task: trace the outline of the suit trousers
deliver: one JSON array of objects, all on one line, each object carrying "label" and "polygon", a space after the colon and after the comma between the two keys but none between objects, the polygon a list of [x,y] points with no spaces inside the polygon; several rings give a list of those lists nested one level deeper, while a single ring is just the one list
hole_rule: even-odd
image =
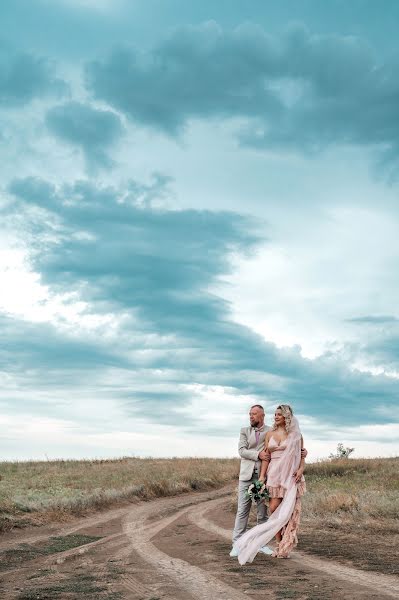
[{"label": "suit trousers", "polygon": [[[258,479],[259,475],[255,470],[251,479],[246,481],[240,480],[238,490],[238,504],[237,511],[233,533],[233,545],[238,538],[246,531],[250,513],[252,502],[250,498],[246,497],[245,493],[249,485]],[[264,500],[262,500],[257,503],[257,524],[263,523],[268,520],[267,509]]]}]

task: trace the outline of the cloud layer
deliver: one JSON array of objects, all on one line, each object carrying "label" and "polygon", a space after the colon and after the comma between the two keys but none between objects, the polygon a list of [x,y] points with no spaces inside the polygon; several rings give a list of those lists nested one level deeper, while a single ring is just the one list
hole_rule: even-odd
[{"label": "cloud layer", "polygon": [[[376,35],[373,23],[359,25],[359,2],[342,12],[338,1],[322,9],[317,2],[256,2],[256,10],[234,4],[204,2],[197,6],[174,0],[167,10],[157,2],[19,1],[4,0],[3,14],[8,40],[0,45],[0,87],[1,169],[0,322],[3,343],[0,352],[0,422],[10,427],[7,440],[13,450],[27,437],[25,457],[47,443],[67,455],[70,446],[118,448],[118,435],[137,452],[147,452],[166,435],[174,438],[172,448],[182,454],[194,439],[204,453],[235,453],[235,435],[251,403],[264,402],[268,416],[279,402],[291,402],[317,448],[327,455],[339,441],[391,451],[398,421],[399,345],[396,274],[398,225],[395,178],[387,185],[386,168],[395,176],[398,154],[398,108],[397,43]],[[393,29],[387,14],[379,12],[385,36]],[[290,24],[291,15],[303,16],[303,23]],[[377,19],[377,10],[369,5],[369,19]]]},{"label": "cloud layer", "polygon": [[[155,208],[140,203],[142,192],[152,187],[133,180],[124,190],[108,187],[97,187],[87,181],[57,187],[44,180],[28,178],[13,181],[9,189],[17,202],[7,206],[8,218],[24,211],[40,242],[31,241],[33,268],[40,274],[42,283],[59,293],[76,292],[94,314],[112,314],[123,321],[123,330],[118,326],[117,345],[109,352],[95,350],[85,345],[82,351],[88,358],[88,365],[108,363],[121,370],[133,389],[128,392],[124,388],[114,393],[127,408],[161,423],[172,423],[181,409],[191,403],[191,393],[184,387],[194,382],[209,386],[227,386],[236,394],[276,403],[284,401],[292,403],[298,411],[337,424],[345,420],[361,423],[383,422],[385,418],[380,408],[394,407],[399,386],[398,380],[349,370],[347,362],[337,354],[329,354],[312,361],[302,358],[300,349],[280,350],[247,328],[233,322],[229,316],[230,308],[222,298],[210,292],[212,285],[231,270],[231,253],[255,251],[259,240],[254,221],[238,214],[201,211],[180,211]],[[48,368],[54,368],[53,361],[65,364],[64,353],[74,352],[68,336],[55,356],[49,345]],[[169,181],[155,178],[152,183],[154,196],[163,194]],[[164,379],[151,382],[153,370],[164,373]],[[146,386],[140,385],[137,376],[147,371]],[[85,364],[80,352],[72,360]],[[31,212],[36,206],[40,213]]]},{"label": "cloud layer", "polygon": [[260,148],[288,148],[307,153],[313,153],[335,144],[377,146],[386,158],[397,158],[397,100],[399,91],[395,63],[380,64],[369,46],[361,40],[350,36],[313,34],[302,26],[290,27],[281,37],[273,36],[257,25],[242,25],[233,30],[225,30],[212,21],[203,25],[181,28],[148,51],[142,52],[129,48],[115,50],[107,59],[91,61],[86,70],[87,85],[95,98],[104,100],[138,124],[152,127],[173,136],[180,135],[190,119],[208,119],[245,118],[247,122],[238,133],[241,143]]}]

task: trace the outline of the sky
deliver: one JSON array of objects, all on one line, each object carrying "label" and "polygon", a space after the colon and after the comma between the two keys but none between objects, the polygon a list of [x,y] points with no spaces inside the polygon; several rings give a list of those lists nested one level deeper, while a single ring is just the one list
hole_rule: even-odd
[{"label": "sky", "polygon": [[0,457],[5,460],[139,456],[236,456],[239,429],[247,424],[250,405],[262,403],[270,426],[276,405],[289,402],[299,420],[310,461],[326,457],[341,443],[355,448],[354,457],[399,455],[399,212],[399,45],[396,34],[399,6],[396,0],[328,0],[251,0],[144,0],[2,0],[0,11],[0,232]]}]

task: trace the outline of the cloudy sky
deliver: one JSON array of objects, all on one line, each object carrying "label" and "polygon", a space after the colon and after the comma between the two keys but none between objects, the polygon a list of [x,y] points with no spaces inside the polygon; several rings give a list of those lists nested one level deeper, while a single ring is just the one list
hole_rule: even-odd
[{"label": "cloudy sky", "polygon": [[399,8],[397,0],[328,0],[251,0],[2,0],[0,48],[1,231],[0,252],[0,414],[2,459],[120,456],[235,456],[238,433],[252,403],[264,403],[269,424],[275,405],[289,402],[299,416],[310,458],[326,457],[341,442],[356,448],[355,456],[391,456],[399,453],[399,218],[399,47],[396,36]]}]

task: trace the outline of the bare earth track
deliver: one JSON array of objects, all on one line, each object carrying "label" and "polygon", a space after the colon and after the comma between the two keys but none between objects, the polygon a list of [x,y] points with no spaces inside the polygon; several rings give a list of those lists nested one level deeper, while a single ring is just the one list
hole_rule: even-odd
[{"label": "bare earth track", "polygon": [[[51,600],[64,599],[121,600],[125,599],[140,600],[240,600],[247,598],[314,600],[333,600],[337,598],[345,600],[399,598],[399,577],[362,570],[324,558],[320,558],[297,551],[290,560],[278,560],[259,554],[253,563],[240,568],[237,560],[229,557],[231,529],[234,516],[226,509],[233,486],[228,486],[221,490],[137,503],[98,514],[65,526],[6,534],[0,542],[0,598],[6,600]],[[96,540],[74,547],[67,546],[78,543],[79,535]],[[54,535],[58,540],[57,551],[51,546]],[[64,542],[66,549],[58,546]]]}]

